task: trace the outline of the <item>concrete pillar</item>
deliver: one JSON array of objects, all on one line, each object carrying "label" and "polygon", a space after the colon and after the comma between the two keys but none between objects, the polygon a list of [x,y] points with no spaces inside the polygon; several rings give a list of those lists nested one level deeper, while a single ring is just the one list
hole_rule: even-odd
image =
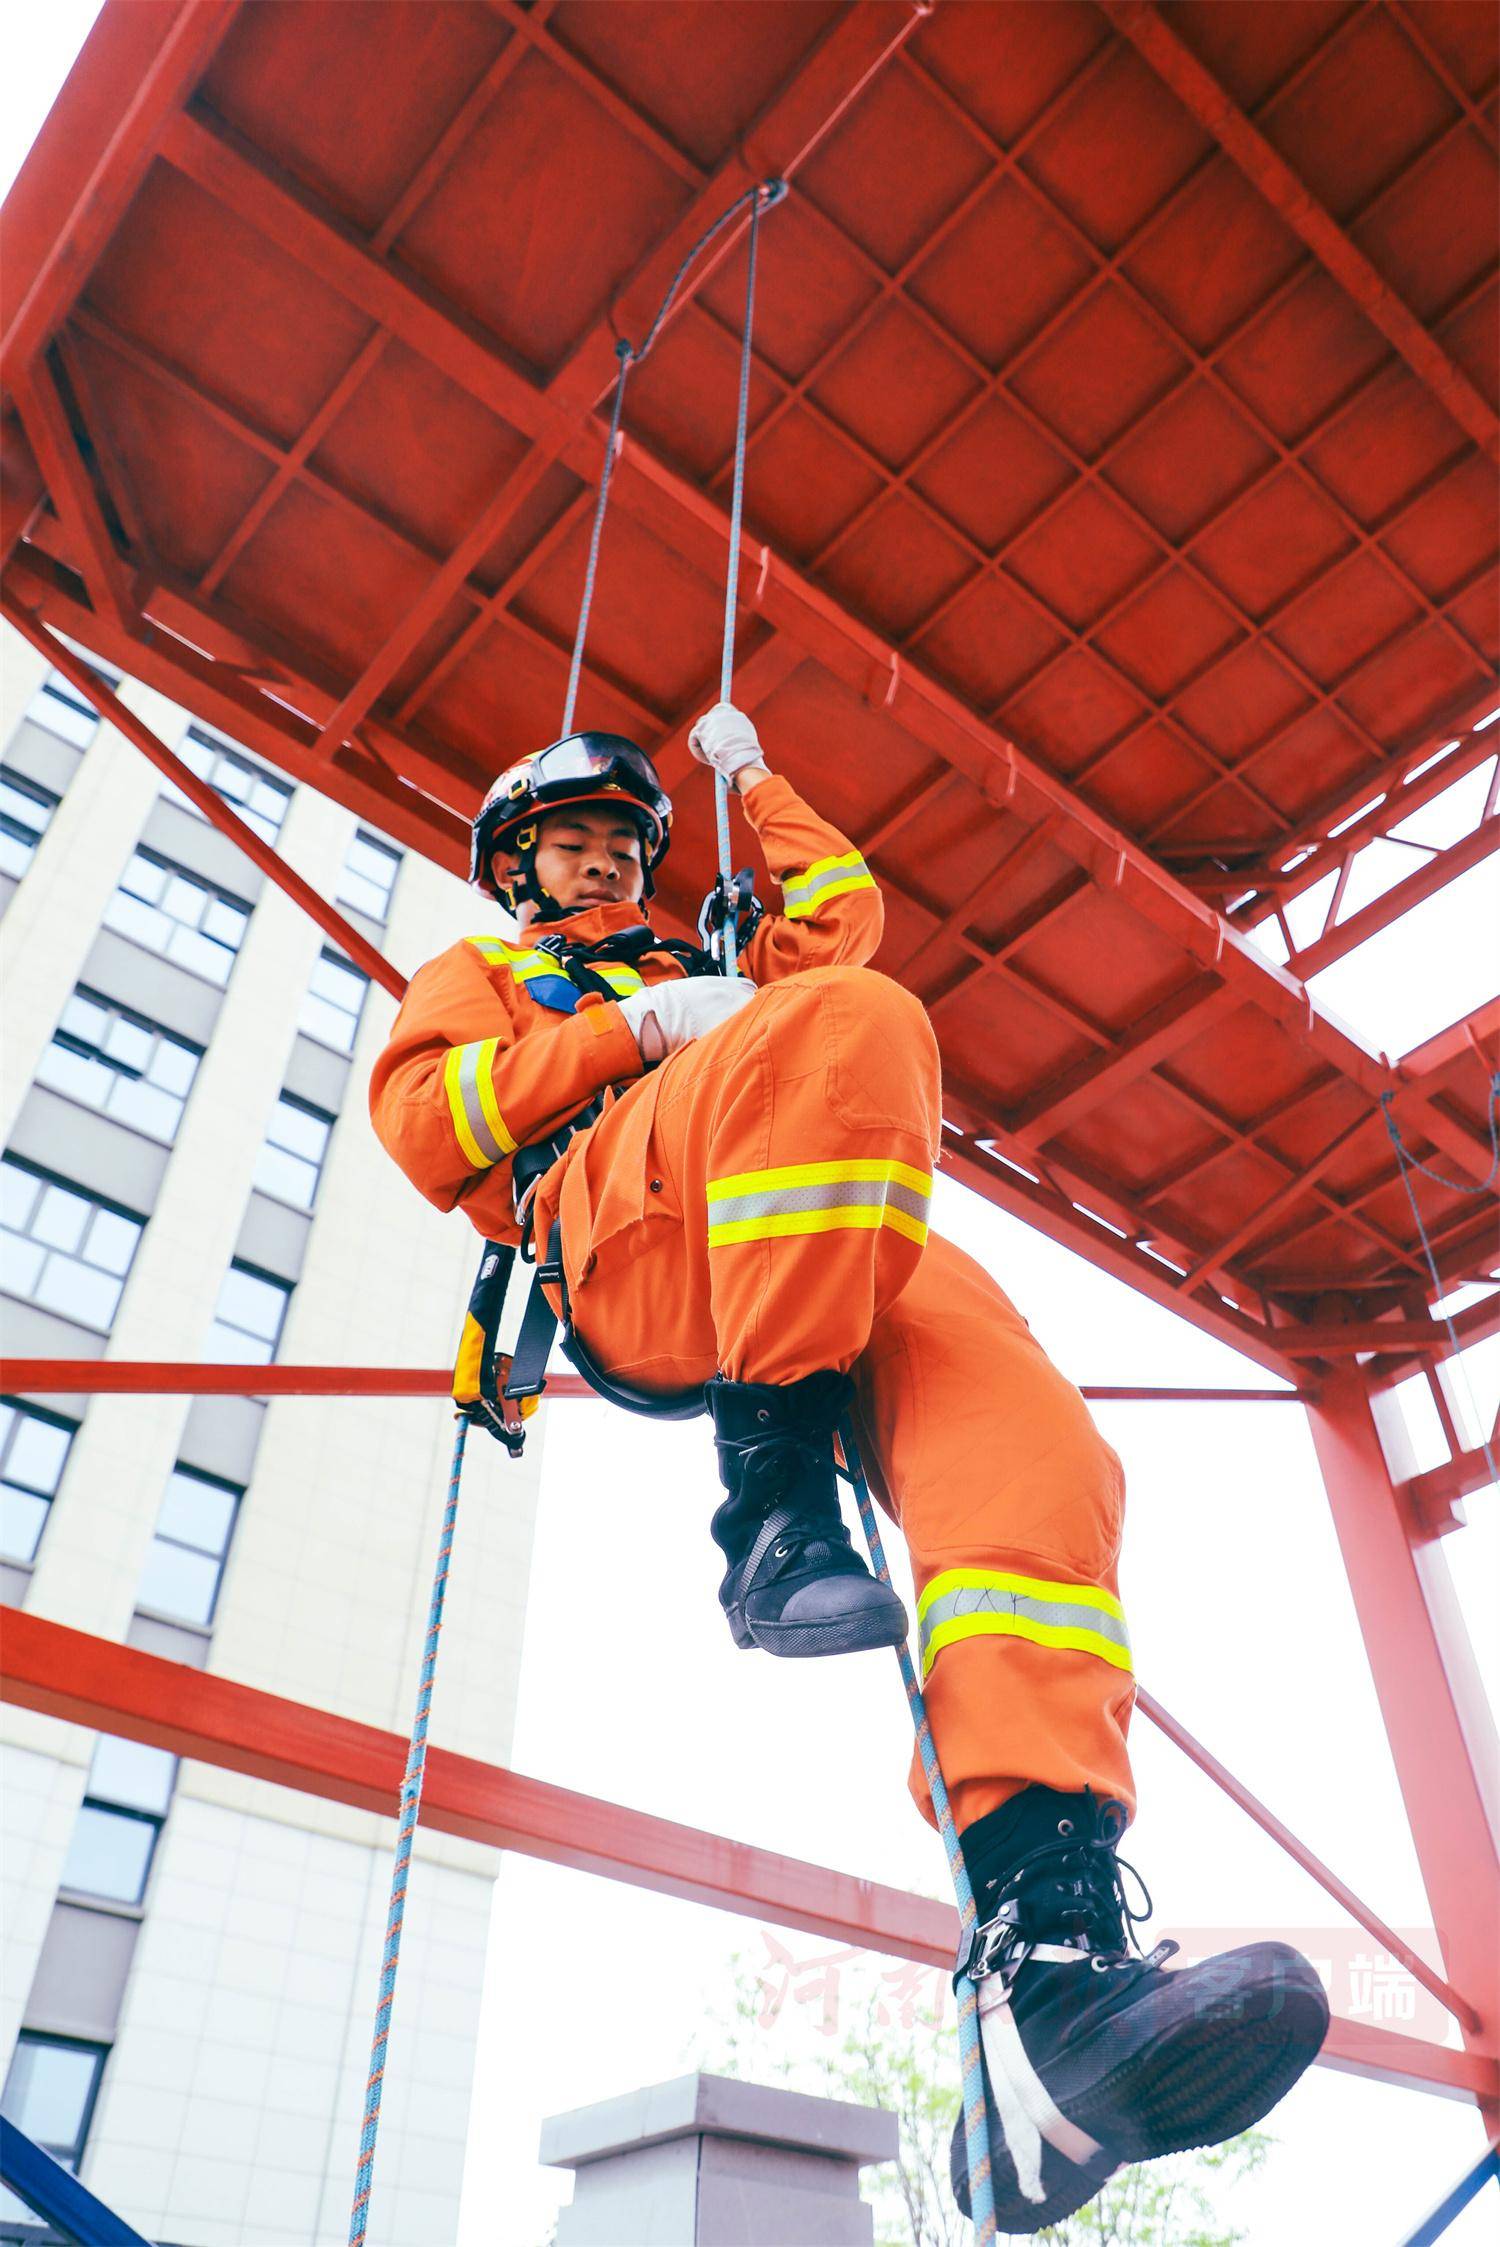
[{"label": "concrete pillar", "polygon": [[871,2247],[874,2213],[860,2196],[860,2168],[896,2157],[898,2121],[889,2111],[696,2072],[544,2121],[539,2159],[576,2172],[574,2203],[561,2214],[556,2247]]}]

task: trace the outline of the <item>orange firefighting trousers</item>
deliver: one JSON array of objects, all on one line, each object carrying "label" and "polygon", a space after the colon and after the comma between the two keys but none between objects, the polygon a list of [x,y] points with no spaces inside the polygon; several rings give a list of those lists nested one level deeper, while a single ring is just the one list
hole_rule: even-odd
[{"label": "orange firefighting trousers", "polygon": [[[734,1018],[630,1086],[594,1126],[577,1136],[538,1194],[537,1237],[544,1242],[558,1213],[574,1319],[585,1344],[615,1376],[662,1392],[702,1383],[718,1370],[733,1380],[783,1384],[828,1367],[850,1372],[856,1386],[856,1429],[876,1493],[907,1539],[919,1599],[918,1634],[929,1720],[960,1830],[1031,1782],[1136,1803],[1125,1743],[1134,1685],[1115,1575],[1123,1515],[1123,1474],[1074,1387],[1055,1370],[1006,1296],[979,1266],[926,1225],[941,1119],[938,1051],[924,1009],[897,983],[864,968],[820,967],[767,986]],[[924,1815],[934,1815],[916,1754],[908,1783]]]}]

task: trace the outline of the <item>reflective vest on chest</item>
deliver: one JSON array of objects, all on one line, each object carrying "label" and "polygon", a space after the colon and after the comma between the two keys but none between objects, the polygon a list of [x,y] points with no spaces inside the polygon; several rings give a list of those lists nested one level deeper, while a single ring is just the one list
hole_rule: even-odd
[{"label": "reflective vest on chest", "polygon": [[[583,990],[570,977],[562,961],[549,952],[488,937],[471,937],[465,941],[491,966],[503,967],[531,1002],[545,1010],[567,1014],[575,1012]],[[601,959],[589,961],[590,973],[605,982],[617,997],[626,996],[645,987],[638,971],[624,962]]]}]

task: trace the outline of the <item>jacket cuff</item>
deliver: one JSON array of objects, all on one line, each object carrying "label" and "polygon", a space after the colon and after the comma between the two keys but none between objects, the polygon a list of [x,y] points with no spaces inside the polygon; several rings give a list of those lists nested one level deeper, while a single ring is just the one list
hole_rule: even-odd
[{"label": "jacket cuff", "polygon": [[573,1018],[589,1032],[588,1050],[598,1065],[597,1083],[602,1086],[641,1076],[645,1070],[636,1036],[616,1003],[600,999],[597,1003],[580,1005]]}]

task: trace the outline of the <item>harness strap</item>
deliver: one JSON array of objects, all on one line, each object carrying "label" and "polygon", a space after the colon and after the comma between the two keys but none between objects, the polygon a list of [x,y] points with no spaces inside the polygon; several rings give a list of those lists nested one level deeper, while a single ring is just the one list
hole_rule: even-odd
[{"label": "harness strap", "polygon": [[[506,1400],[520,1401],[543,1394],[552,1345],[561,1325],[564,1352],[581,1376],[603,1399],[644,1417],[674,1420],[691,1420],[707,1410],[702,1386],[678,1392],[656,1393],[636,1389],[614,1377],[598,1364],[574,1329],[563,1260],[560,1220],[553,1220],[545,1256],[537,1262],[509,1374],[502,1393]],[[562,1297],[561,1318],[546,1295],[543,1282],[557,1285]]]}]

